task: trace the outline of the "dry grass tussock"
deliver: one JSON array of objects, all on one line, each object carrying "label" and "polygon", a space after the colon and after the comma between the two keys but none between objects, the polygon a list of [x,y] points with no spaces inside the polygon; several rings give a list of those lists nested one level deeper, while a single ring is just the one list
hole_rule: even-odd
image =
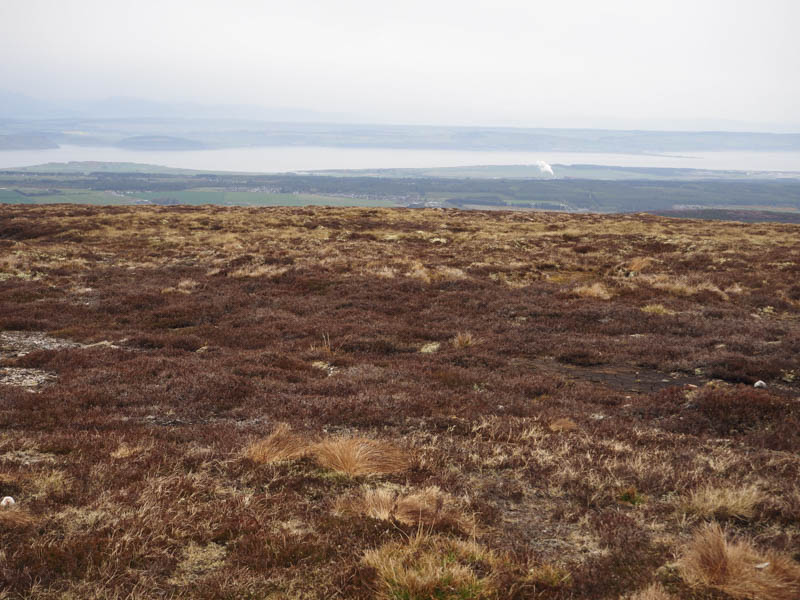
[{"label": "dry grass tussock", "polygon": [[658,583],[654,583],[649,586],[638,591],[629,597],[629,600],[672,600],[673,596],[666,592],[662,585]]},{"label": "dry grass tussock", "polygon": [[451,340],[452,345],[456,348],[464,348],[473,346],[477,344],[479,340],[470,332],[458,332],[456,336]]},{"label": "dry grass tussock", "polygon": [[250,444],[244,451],[245,456],[255,463],[260,464],[269,464],[282,461],[297,459],[307,454],[311,445],[309,441],[304,437],[291,431],[290,427],[284,423],[280,423],[268,437]]},{"label": "dry grass tussock", "polygon": [[629,271],[637,273],[641,272],[656,262],[654,258],[648,257],[636,257],[631,259],[627,266]]},{"label": "dry grass tussock", "polygon": [[406,451],[382,441],[359,437],[324,440],[314,445],[309,449],[316,462],[321,466],[352,477],[363,476],[371,476],[401,472],[409,468],[410,462]]},{"label": "dry grass tussock", "polygon": [[591,298],[603,300],[610,300],[614,295],[601,283],[598,282],[591,285],[580,286],[573,289],[572,294],[579,297],[586,298]]},{"label": "dry grass tussock", "polygon": [[420,533],[406,542],[390,542],[376,549],[366,551],[362,562],[378,571],[378,598],[415,600],[432,599],[450,600],[473,599],[487,599],[495,597],[499,589],[493,573],[502,566],[498,556],[473,541],[466,541],[427,535]]},{"label": "dry grass tussock", "polygon": [[458,267],[441,266],[434,268],[429,268],[419,262],[414,262],[406,274],[407,277],[418,280],[424,283],[428,284],[446,281],[458,281],[467,279],[467,273]]},{"label": "dry grass tussock", "polygon": [[17,506],[0,508],[0,530],[5,529],[21,529],[29,527],[36,523],[36,519],[26,510]]},{"label": "dry grass tussock", "polygon": [[682,507],[685,512],[705,518],[729,519],[733,518],[746,520],[754,516],[756,506],[765,500],[764,495],[758,487],[752,485],[719,487],[712,485],[708,485],[693,491]]},{"label": "dry grass tussock", "polygon": [[255,278],[262,277],[273,278],[281,275],[288,271],[289,268],[266,264],[264,265],[247,265],[229,272],[227,276],[235,278]]},{"label": "dry grass tussock", "polygon": [[205,574],[223,567],[226,553],[225,547],[213,542],[203,546],[191,541],[182,551],[182,559],[178,564],[175,572],[169,582],[175,585],[187,585]]},{"label": "dry grass tussock", "polygon": [[675,312],[667,308],[662,304],[649,304],[642,307],[641,311],[649,314],[666,315],[664,316],[674,315]]},{"label": "dry grass tussock", "polygon": [[341,498],[337,503],[336,511],[341,514],[358,514],[381,520],[394,520],[407,525],[429,527],[446,527],[465,532],[472,532],[475,528],[475,519],[459,507],[456,500],[436,486],[432,486],[420,491],[409,493],[400,493],[388,488],[366,489],[358,496]]},{"label": "dry grass tussock", "polygon": [[704,293],[710,293],[725,301],[729,300],[728,294],[712,283],[707,281],[694,282],[684,277],[673,277],[665,275],[657,275],[655,276],[647,276],[647,282],[652,288],[667,292],[672,295],[685,297],[692,296]]},{"label": "dry grass tussock", "polygon": [[570,418],[560,418],[555,420],[549,424],[549,429],[553,432],[557,433],[564,432],[569,432],[578,429],[578,425]]},{"label": "dry grass tussock", "polygon": [[734,598],[753,600],[796,600],[800,595],[800,565],[787,556],[773,552],[761,553],[746,539],[730,541],[726,538],[726,532],[716,523],[710,523],[700,528],[688,545],[678,563],[681,576],[689,585],[716,589]]},{"label": "dry grass tussock", "polygon": [[176,286],[168,287],[161,290],[162,295],[163,294],[175,293],[188,295],[193,293],[199,287],[199,283],[192,279],[182,279]]}]

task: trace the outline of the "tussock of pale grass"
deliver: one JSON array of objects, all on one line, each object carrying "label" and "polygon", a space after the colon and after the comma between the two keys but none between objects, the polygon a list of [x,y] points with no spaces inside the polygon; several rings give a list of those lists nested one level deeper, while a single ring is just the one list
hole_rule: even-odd
[{"label": "tussock of pale grass", "polygon": [[34,496],[41,497],[62,495],[68,493],[72,487],[73,481],[67,474],[59,470],[37,473],[31,477],[30,484],[34,491]]},{"label": "tussock of pale grass", "polygon": [[631,259],[627,266],[629,271],[638,273],[644,270],[651,265],[656,262],[653,258],[649,257],[636,257]]},{"label": "tussock of pale grass", "polygon": [[800,565],[786,556],[776,553],[760,553],[748,540],[729,541],[723,529],[716,523],[710,523],[699,529],[684,551],[678,563],[679,571],[683,579],[692,586],[717,589],[734,598],[753,600],[795,600],[800,597]]},{"label": "tussock of pale grass", "polygon": [[280,423],[268,437],[250,444],[244,451],[245,456],[255,463],[260,464],[267,464],[300,458],[306,454],[311,446],[309,441],[304,437],[291,431],[288,425]]},{"label": "tussock of pale grass", "polygon": [[15,506],[11,507],[0,508],[0,530],[5,529],[23,529],[31,526],[36,522],[34,517],[25,509]]},{"label": "tussock of pale grass", "polygon": [[654,583],[649,586],[638,591],[629,597],[632,600],[672,600],[673,596],[667,593],[661,584],[657,583]]},{"label": "tussock of pale grass", "polygon": [[570,585],[572,578],[571,573],[562,567],[548,563],[544,563],[533,567],[529,570],[526,580],[532,583],[552,588],[564,587]]},{"label": "tussock of pale grass", "polygon": [[603,300],[610,300],[613,295],[602,283],[597,282],[591,285],[577,287],[572,290],[572,294],[579,297],[587,298],[591,298]]},{"label": "tussock of pale grass", "polygon": [[649,276],[648,282],[650,286],[676,296],[692,296],[706,292],[714,294],[723,300],[728,300],[729,296],[717,286],[707,281],[702,281],[696,283],[682,277],[670,277],[663,275]]},{"label": "tussock of pale grass", "polygon": [[161,294],[175,293],[184,294],[188,295],[192,293],[196,290],[199,285],[197,281],[190,279],[182,279],[176,286],[172,287],[168,287],[161,290]]},{"label": "tussock of pale grass", "polygon": [[556,433],[563,432],[567,432],[577,430],[578,426],[572,419],[568,418],[560,418],[550,423],[549,428],[551,431]]},{"label": "tussock of pale grass", "polygon": [[349,476],[366,476],[386,474],[404,471],[411,466],[406,452],[385,442],[366,438],[356,437],[325,440],[313,445],[310,450],[317,463],[321,466]]},{"label": "tussock of pale grass", "polygon": [[420,491],[404,494],[387,488],[365,489],[360,496],[341,498],[337,504],[337,511],[344,514],[359,514],[382,520],[395,520],[406,525],[430,527],[443,526],[470,533],[475,527],[474,518],[460,510],[455,499],[435,486]]},{"label": "tussock of pale grass", "polygon": [[649,314],[666,315],[674,315],[675,312],[667,308],[661,304],[648,304],[641,308],[641,311]]},{"label": "tussock of pale grass", "polygon": [[435,280],[455,281],[462,280],[467,278],[467,274],[462,269],[454,267],[443,266],[436,269],[434,277]]},{"label": "tussock of pale grass", "polygon": [[425,283],[430,283],[432,280],[432,275],[430,270],[425,267],[422,263],[417,262],[412,265],[410,269],[406,274],[406,276],[415,279],[417,279]]},{"label": "tussock of pale grass", "polygon": [[141,445],[132,446],[122,442],[118,448],[111,452],[110,456],[115,459],[119,460],[123,459],[127,459],[149,450],[149,447]]},{"label": "tussock of pale grass", "polygon": [[389,599],[425,600],[430,599],[444,600],[483,599],[493,598],[498,590],[492,573],[499,565],[499,557],[475,542],[418,534],[407,542],[390,542],[376,549],[364,553],[363,562],[378,572],[378,598]]},{"label": "tussock of pale grass", "polygon": [[765,499],[763,494],[758,487],[751,485],[732,487],[719,487],[712,485],[708,485],[693,491],[682,507],[684,511],[705,518],[729,519],[727,518],[748,519],[753,518],[755,507]]},{"label": "tussock of pale grass", "polygon": [[391,279],[395,278],[397,274],[397,270],[391,267],[387,266],[383,266],[373,272],[374,275],[381,278]]},{"label": "tussock of pale grass", "polygon": [[389,521],[393,519],[397,493],[391,489],[385,488],[380,488],[376,489],[365,489],[362,495],[356,497],[348,496],[339,498],[336,503],[335,512],[341,515],[362,515],[370,518]]},{"label": "tussock of pale grass", "polygon": [[456,336],[451,340],[452,345],[457,348],[462,348],[469,347],[473,346],[478,343],[478,339],[469,332],[458,332]]},{"label": "tussock of pale grass", "polygon": [[184,547],[182,553],[182,559],[178,564],[175,572],[169,582],[175,585],[187,585],[209,572],[219,569],[223,566],[226,553],[226,547],[213,543],[203,546],[191,542]]},{"label": "tussock of pale grass", "polygon": [[272,278],[277,277],[285,273],[289,269],[286,267],[282,267],[274,265],[248,265],[232,271],[228,275],[229,277],[238,278],[252,278],[265,277]]}]

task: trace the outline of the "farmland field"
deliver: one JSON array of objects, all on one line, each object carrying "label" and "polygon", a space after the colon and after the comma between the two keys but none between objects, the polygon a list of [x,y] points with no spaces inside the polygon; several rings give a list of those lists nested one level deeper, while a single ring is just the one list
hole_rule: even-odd
[{"label": "farmland field", "polygon": [[748,224],[651,216],[339,207],[41,206],[2,204],[0,208],[0,494],[17,502],[0,510],[0,598],[545,599],[790,599],[800,597],[800,226],[780,223]]}]

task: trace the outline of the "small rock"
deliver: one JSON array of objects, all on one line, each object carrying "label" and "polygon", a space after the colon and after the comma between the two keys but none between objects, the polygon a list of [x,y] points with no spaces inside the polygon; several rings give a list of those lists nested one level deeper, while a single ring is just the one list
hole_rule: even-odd
[{"label": "small rock", "polygon": [[762,380],[758,380],[754,385],[755,388],[767,388],[767,384]]},{"label": "small rock", "polygon": [[3,507],[12,506],[16,504],[15,500],[13,498],[9,496],[5,496],[1,501],[0,499],[0,507]]},{"label": "small rock", "polygon": [[430,342],[423,345],[420,349],[420,353],[436,353],[439,349],[441,344],[438,342]]},{"label": "small rock", "polygon": [[770,564],[770,562],[765,562],[761,563],[754,565],[756,569],[763,569],[767,568]]}]

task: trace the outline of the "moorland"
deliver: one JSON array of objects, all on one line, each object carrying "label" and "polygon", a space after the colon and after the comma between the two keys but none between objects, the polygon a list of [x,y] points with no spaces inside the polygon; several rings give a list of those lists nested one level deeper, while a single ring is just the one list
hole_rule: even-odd
[{"label": "moorland", "polygon": [[0,205],[0,494],[17,502],[0,509],[0,598],[345,598],[438,599],[583,598],[791,600],[800,596],[800,227],[791,224],[714,222],[653,216],[394,208]]}]

